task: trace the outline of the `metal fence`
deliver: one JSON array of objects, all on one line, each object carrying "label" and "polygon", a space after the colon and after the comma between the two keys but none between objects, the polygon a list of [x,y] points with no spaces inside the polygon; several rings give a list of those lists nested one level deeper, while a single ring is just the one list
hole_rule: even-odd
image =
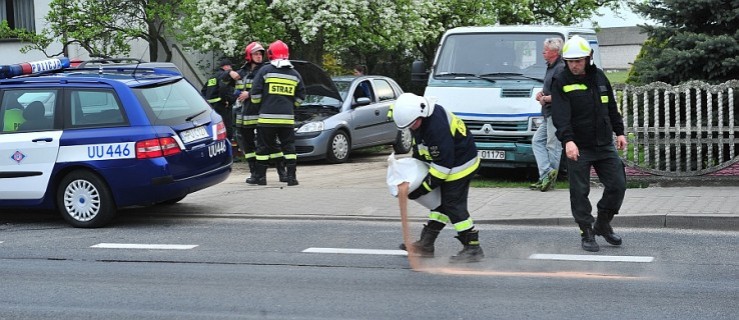
[{"label": "metal fence", "polygon": [[647,174],[674,177],[701,176],[733,166],[739,162],[739,120],[736,116],[739,80],[732,80],[718,85],[712,85],[699,81],[693,81],[674,86],[659,82],[641,86],[636,86],[620,84],[614,85],[617,103],[623,116],[630,146],[621,154],[627,166]]}]

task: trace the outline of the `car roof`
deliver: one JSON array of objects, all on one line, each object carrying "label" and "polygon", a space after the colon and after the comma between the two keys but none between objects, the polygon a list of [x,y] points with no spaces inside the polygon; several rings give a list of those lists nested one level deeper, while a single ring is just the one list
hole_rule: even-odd
[{"label": "car roof", "polygon": [[[58,83],[63,78],[67,81],[75,83],[114,82],[122,83],[130,87],[144,86],[166,81],[172,81],[183,77],[174,64],[162,62],[150,63],[128,58],[116,58],[112,59],[101,59],[85,61],[74,67],[61,65],[33,73],[33,69],[22,64],[2,66],[6,70],[14,71],[23,70],[21,75],[6,77],[0,83],[8,84]],[[47,60],[40,63],[47,63],[52,60]],[[24,63],[28,65],[33,63]]]}]

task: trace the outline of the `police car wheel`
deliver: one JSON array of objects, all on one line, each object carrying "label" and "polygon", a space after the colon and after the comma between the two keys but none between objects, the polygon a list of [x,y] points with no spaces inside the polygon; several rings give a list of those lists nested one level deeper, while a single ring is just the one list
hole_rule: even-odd
[{"label": "police car wheel", "polygon": [[410,131],[407,127],[398,132],[397,136],[396,141],[393,146],[394,152],[397,154],[405,154],[411,151],[412,145],[412,137]]},{"label": "police car wheel", "polygon": [[74,227],[89,228],[101,227],[110,221],[115,215],[116,209],[111,192],[104,180],[94,173],[84,170],[76,170],[66,175],[61,181],[57,190],[57,205],[64,219]]},{"label": "police car wheel", "polygon": [[345,132],[341,130],[337,130],[332,136],[329,142],[326,158],[327,157],[328,162],[333,163],[341,163],[346,162],[349,156],[351,145],[350,139]]},{"label": "police car wheel", "polygon": [[185,198],[187,196],[183,196],[179,197],[171,199],[161,202],[161,204],[166,205],[172,205],[177,203]]}]

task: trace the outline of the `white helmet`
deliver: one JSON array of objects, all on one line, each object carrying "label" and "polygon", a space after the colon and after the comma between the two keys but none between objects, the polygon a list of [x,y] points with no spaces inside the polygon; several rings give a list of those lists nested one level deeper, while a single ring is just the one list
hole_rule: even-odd
[{"label": "white helmet", "polygon": [[427,117],[433,113],[434,103],[423,97],[410,93],[402,93],[395,102],[393,109],[393,119],[397,127],[404,128],[410,126],[418,117]]},{"label": "white helmet", "polygon": [[562,57],[566,60],[575,60],[583,58],[589,57],[591,52],[591,48],[587,40],[581,37],[582,36],[575,35],[565,42],[563,48],[563,52]]}]

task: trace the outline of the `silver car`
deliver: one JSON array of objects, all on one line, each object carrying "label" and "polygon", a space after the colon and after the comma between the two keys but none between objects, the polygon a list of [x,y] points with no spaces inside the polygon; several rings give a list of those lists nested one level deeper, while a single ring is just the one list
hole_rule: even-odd
[{"label": "silver car", "polygon": [[325,159],[331,163],[341,163],[347,161],[352,150],[383,145],[392,145],[397,154],[409,153],[411,147],[411,136],[408,129],[399,130],[387,113],[397,97],[404,92],[395,81],[385,76],[346,76],[330,78],[321,68],[309,62],[301,61],[292,61],[296,69],[301,75],[306,86],[307,96],[302,105],[295,110],[296,128],[296,151],[299,160],[308,160]]}]

